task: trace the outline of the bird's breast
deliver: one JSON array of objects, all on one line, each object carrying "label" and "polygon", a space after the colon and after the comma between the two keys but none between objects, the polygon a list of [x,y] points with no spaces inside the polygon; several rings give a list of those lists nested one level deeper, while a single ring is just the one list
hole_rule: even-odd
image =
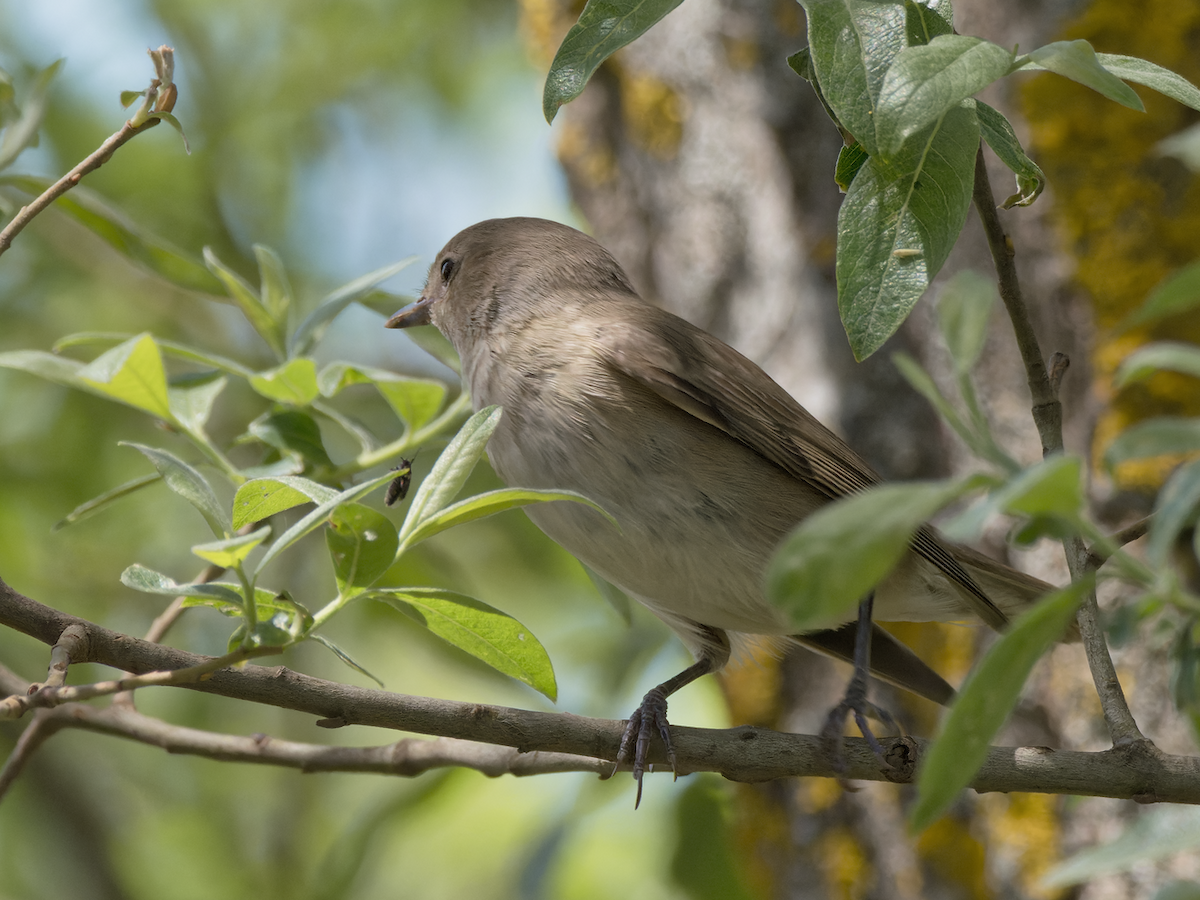
[{"label": "bird's breast", "polygon": [[763,597],[762,576],[767,561],[781,538],[821,502],[810,489],[723,432],[677,408],[633,380],[583,355],[567,356],[562,364],[551,366],[529,363],[511,368],[512,376],[492,383],[475,401],[478,406],[499,402],[505,412],[487,450],[495,470],[510,486],[573,490],[599,504],[615,518],[621,529],[583,504],[560,502],[530,506],[525,510],[539,528],[591,568],[653,608],[719,628],[760,633],[787,633],[787,622]]}]

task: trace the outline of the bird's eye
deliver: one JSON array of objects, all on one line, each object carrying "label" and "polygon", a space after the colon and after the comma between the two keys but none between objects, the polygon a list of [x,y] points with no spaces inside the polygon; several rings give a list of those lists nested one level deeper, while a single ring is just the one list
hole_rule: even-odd
[{"label": "bird's eye", "polygon": [[444,281],[447,281],[452,273],[454,268],[454,262],[450,259],[444,259],[440,268],[441,275]]}]

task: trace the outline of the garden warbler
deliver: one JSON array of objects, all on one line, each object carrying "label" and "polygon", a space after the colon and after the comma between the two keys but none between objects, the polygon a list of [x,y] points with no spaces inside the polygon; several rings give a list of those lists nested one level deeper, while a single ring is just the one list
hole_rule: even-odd
[{"label": "garden warbler", "polygon": [[[764,569],[781,540],[805,517],[829,502],[880,482],[871,468],[755,364],[703,330],[640,299],[616,260],[595,240],[565,225],[530,217],[487,220],[461,231],[437,254],[420,299],[386,322],[391,329],[432,323],[448,338],[461,358],[463,377],[476,409],[499,404],[503,414],[487,448],[494,469],[510,486],[577,491],[613,515],[620,529],[586,504],[559,501],[528,506],[525,513],[542,531],[598,574],[644,604],[678,633],[698,662],[648,693],[627,728],[618,759],[632,759],[640,788],[648,745],[656,733],[670,746],[665,697],[689,682],[724,665],[744,635],[784,636],[829,654],[853,660],[857,633],[860,666],[869,650],[872,674],[944,704],[954,692],[934,671],[870,621],[870,605],[856,621],[829,621],[824,631],[795,635],[786,615],[764,593]],[[881,621],[981,620],[997,630],[1050,586],[966,548],[951,545],[926,526],[915,536],[910,551],[873,592],[874,615]]]}]

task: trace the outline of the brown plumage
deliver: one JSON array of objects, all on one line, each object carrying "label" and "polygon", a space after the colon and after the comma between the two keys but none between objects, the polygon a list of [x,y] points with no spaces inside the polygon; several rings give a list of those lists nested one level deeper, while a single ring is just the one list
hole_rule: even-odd
[{"label": "brown plumage", "polygon": [[[786,617],[763,597],[762,573],[777,544],[795,525],[822,505],[881,481],[868,465],[750,360],[706,332],[639,299],[616,261],[595,240],[567,226],[535,218],[486,220],[459,233],[438,253],[419,303],[388,320],[389,328],[432,323],[456,346],[475,408],[498,403],[505,411],[487,449],[496,472],[512,486],[574,490],[592,499],[618,520],[620,532],[588,506],[564,502],[531,506],[526,512],[539,528],[599,574],[642,602],[679,633],[699,663],[661,687],[662,722],[665,726],[665,695],[696,677],[723,666],[741,634],[791,635]],[[946,541],[928,526],[917,535],[910,552],[874,592],[876,619],[914,621],[978,619],[997,629],[1050,587],[1038,580]],[[875,628],[874,674],[942,703],[954,696],[950,687],[910,652]],[[823,652],[847,657],[855,626],[848,620],[796,639]]]}]

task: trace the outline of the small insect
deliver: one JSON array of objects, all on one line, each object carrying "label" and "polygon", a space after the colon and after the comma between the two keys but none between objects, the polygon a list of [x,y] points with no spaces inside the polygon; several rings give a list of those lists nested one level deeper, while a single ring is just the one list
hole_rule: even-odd
[{"label": "small insect", "polygon": [[393,467],[393,471],[400,472],[389,484],[384,497],[385,505],[390,506],[405,498],[411,484],[411,470],[412,460],[401,458],[401,466]]},{"label": "small insect", "polygon": [[923,255],[923,251],[921,249],[913,248],[901,248],[893,251],[892,254],[893,257],[899,259],[919,257]]}]

